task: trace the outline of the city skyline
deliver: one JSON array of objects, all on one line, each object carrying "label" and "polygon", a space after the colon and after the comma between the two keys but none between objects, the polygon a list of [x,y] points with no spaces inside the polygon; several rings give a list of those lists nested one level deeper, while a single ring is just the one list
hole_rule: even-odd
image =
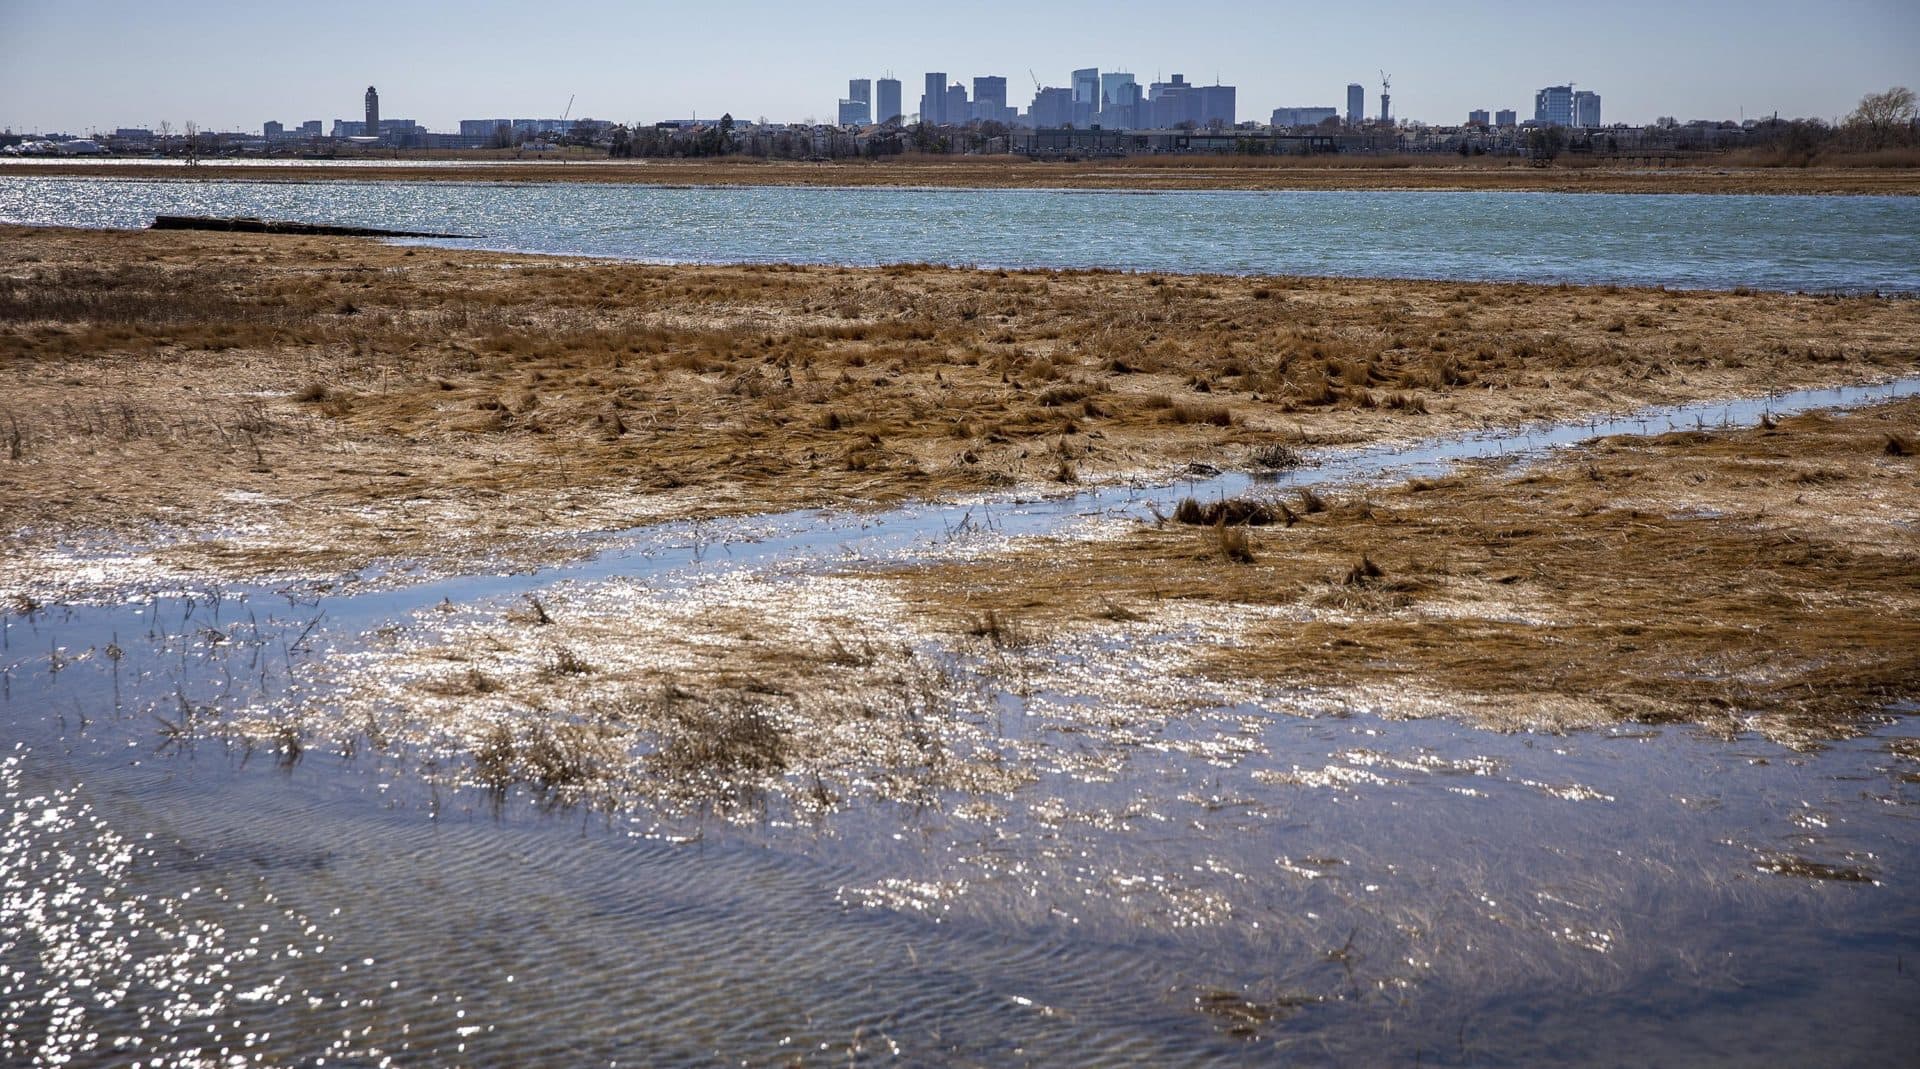
[{"label": "city skyline", "polygon": [[[1533,111],[1533,96],[1543,85],[1601,86],[1609,122],[1646,123],[1660,118],[1842,117],[1863,93],[1920,80],[1920,12],[1907,5],[1863,0],[1820,8],[1774,2],[1698,5],[1682,12],[1646,4],[1615,6],[1620,15],[1581,29],[1577,51],[1520,3],[1470,3],[1437,15],[1410,3],[1385,2],[1341,21],[1342,31],[1306,50],[1284,46],[1314,26],[1309,7],[1290,13],[1196,0],[1178,26],[1110,28],[1089,14],[1112,7],[1070,3],[1035,11],[987,0],[982,11],[1006,14],[1039,31],[1015,37],[968,28],[927,43],[904,28],[843,32],[869,5],[827,3],[802,15],[764,2],[707,5],[700,16],[595,2],[551,5],[538,15],[501,3],[470,4],[455,17],[433,5],[344,1],[323,8],[273,11],[217,0],[170,5],[165,11],[107,0],[59,4],[27,0],[0,9],[0,32],[14,45],[0,80],[0,124],[21,133],[194,123],[209,129],[259,129],[266,120],[354,119],[367,84],[382,86],[383,110],[443,131],[479,114],[560,114],[571,96],[575,112],[623,122],[731,114],[744,120],[835,122],[834,85],[891,74],[907,86],[905,112],[916,112],[924,72],[1007,79],[1007,104],[1025,109],[1033,83],[1072,90],[1071,70],[1132,71],[1142,86],[1183,72],[1191,83],[1237,85],[1240,119],[1262,120],[1274,108],[1345,107],[1347,84],[1364,85],[1368,117],[1377,114],[1380,70],[1392,77],[1394,117],[1456,125],[1473,109]],[[711,48],[642,47],[691,35],[710,39]],[[386,32],[368,38],[356,13],[379,20]],[[611,44],[632,39],[644,63]],[[190,63],[196,49],[219,57],[219,63]]]}]

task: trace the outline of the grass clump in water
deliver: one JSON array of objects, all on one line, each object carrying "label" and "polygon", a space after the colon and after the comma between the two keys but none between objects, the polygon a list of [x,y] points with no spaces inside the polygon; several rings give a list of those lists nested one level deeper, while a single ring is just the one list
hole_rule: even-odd
[{"label": "grass clump in water", "polygon": [[789,764],[789,739],[770,714],[759,706],[729,702],[676,703],[670,708],[660,744],[648,760],[650,770],[681,783],[711,783],[748,775],[761,775],[783,771]]},{"label": "grass clump in water", "polygon": [[1194,526],[1264,526],[1276,524],[1290,525],[1298,519],[1285,505],[1277,503],[1272,504],[1244,498],[1225,499],[1203,504],[1196,499],[1189,497],[1182,500],[1173,513],[1174,522]]}]

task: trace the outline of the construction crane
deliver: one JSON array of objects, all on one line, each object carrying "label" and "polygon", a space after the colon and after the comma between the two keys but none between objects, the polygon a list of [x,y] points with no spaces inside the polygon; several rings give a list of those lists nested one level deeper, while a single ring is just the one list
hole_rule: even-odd
[{"label": "construction crane", "polygon": [[1030,67],[1029,72],[1030,78],[1034,83],[1037,95],[1041,91],[1042,87],[1033,69]]},{"label": "construction crane", "polygon": [[1380,120],[1383,124],[1391,121],[1390,95],[1390,79],[1387,73],[1383,69],[1379,71],[1381,79],[1382,89],[1380,96]]},{"label": "construction crane", "polygon": [[560,119],[560,129],[559,134],[562,139],[562,147],[561,163],[565,163],[564,147],[567,142],[569,131],[566,125],[576,94],[570,94],[569,100]]}]

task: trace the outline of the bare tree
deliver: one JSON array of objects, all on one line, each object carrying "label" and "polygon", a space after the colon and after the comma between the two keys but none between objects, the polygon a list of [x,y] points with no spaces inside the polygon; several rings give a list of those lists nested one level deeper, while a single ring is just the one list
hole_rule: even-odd
[{"label": "bare tree", "polygon": [[1916,94],[1911,88],[1897,86],[1883,92],[1868,94],[1862,97],[1856,109],[1847,119],[1847,126],[1863,139],[1867,148],[1877,149],[1908,140],[1919,110],[1916,103]]}]

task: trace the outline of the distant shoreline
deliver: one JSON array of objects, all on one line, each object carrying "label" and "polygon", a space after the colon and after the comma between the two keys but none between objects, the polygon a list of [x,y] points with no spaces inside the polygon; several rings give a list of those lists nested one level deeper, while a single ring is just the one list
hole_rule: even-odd
[{"label": "distant shoreline", "polygon": [[1376,190],[1677,194],[1846,195],[1920,195],[1920,168],[1804,168],[1686,165],[1646,168],[1599,165],[1533,167],[1519,161],[1449,163],[1413,158],[1268,162],[1209,157],[1159,157],[1071,162],[1037,162],[1015,157],[905,158],[817,163],[736,158],[705,160],[571,158],[563,160],[449,160],[441,158],[207,162],[189,168],[178,161],[0,162],[0,177],[84,177],[152,181],[364,181],[583,182],[661,186],[918,187],[972,189],[1303,191]]}]

